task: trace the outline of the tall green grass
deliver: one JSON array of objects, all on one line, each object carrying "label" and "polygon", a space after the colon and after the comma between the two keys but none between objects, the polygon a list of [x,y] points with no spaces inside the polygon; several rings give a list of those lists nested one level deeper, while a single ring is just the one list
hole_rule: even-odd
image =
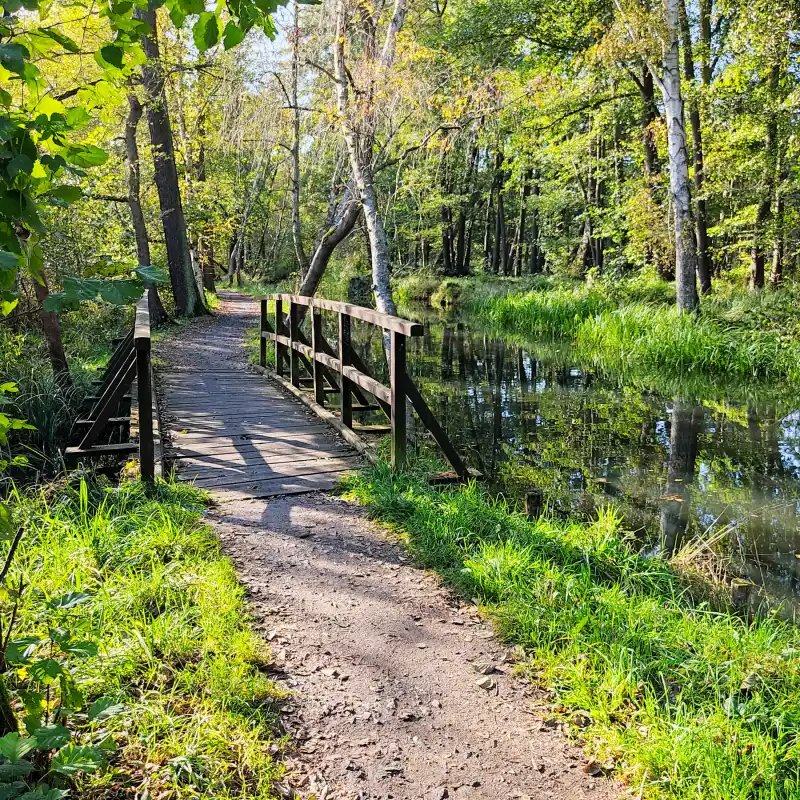
[{"label": "tall green grass", "polygon": [[276,706],[282,695],[267,675],[269,652],[251,628],[243,592],[230,561],[222,555],[215,534],[200,522],[202,497],[192,489],[160,482],[150,494],[137,482],[110,489],[85,483],[76,488],[54,488],[12,496],[17,523],[26,530],[10,576],[10,586],[22,580],[26,588],[14,637],[45,633],[49,622],[42,610],[42,599],[70,591],[88,592],[92,600],[81,608],[82,636],[100,644],[100,655],[86,662],[77,678],[88,700],[101,695],[111,696],[125,705],[125,713],[106,722],[118,748],[105,771],[80,778],[74,797],[269,798],[282,767],[269,754],[270,745],[280,746]]},{"label": "tall green grass", "polygon": [[604,511],[593,526],[542,519],[533,523],[474,486],[437,490],[413,472],[397,477],[384,467],[351,478],[345,490],[370,508],[373,515],[404,530],[410,550],[426,565],[437,570],[467,598],[476,598],[497,623],[506,640],[523,646],[529,657],[524,669],[532,681],[546,690],[554,711],[569,722],[599,760],[632,785],[635,796],[676,800],[787,800],[800,796],[800,630],[773,617],[748,619],[694,597],[666,561],[640,558],[626,545],[617,518]]},{"label": "tall green grass", "polygon": [[795,338],[797,321],[793,294],[788,293],[776,300],[769,293],[750,298],[718,299],[706,301],[699,315],[679,314],[669,301],[671,293],[662,291],[663,284],[653,287],[637,285],[628,290],[624,288],[614,290],[609,287],[556,287],[547,290],[477,298],[469,302],[469,309],[503,331],[522,336],[568,337],[580,359],[620,372],[655,371],[674,377],[703,375],[800,382],[800,342]]}]

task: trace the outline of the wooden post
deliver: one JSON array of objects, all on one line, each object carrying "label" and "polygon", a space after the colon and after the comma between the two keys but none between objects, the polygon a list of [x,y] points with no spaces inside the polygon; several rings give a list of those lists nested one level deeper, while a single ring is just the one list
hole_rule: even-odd
[{"label": "wooden post", "polygon": [[541,489],[535,489],[525,494],[525,511],[527,516],[532,520],[534,520],[541,516],[543,508],[543,494]]},{"label": "wooden post", "polygon": [[320,405],[324,407],[325,401],[323,366],[316,358],[317,353],[320,349],[322,337],[322,317],[319,310],[312,306],[310,310],[311,314],[312,342],[312,365],[314,389],[315,401]]},{"label": "wooden post", "polygon": [[404,469],[406,459],[406,426],[407,422],[406,401],[406,336],[393,330],[390,335],[390,363],[391,417],[392,436],[391,445],[391,454],[392,470],[397,471]]},{"label": "wooden post", "polygon": [[267,329],[267,300],[263,297],[260,302],[260,330],[259,351],[260,355],[259,362],[262,368],[266,368],[266,362],[267,342],[265,336]]},{"label": "wooden post", "polygon": [[[284,335],[283,314],[283,302],[279,297],[275,302],[276,313],[275,322],[275,331],[277,335]],[[286,349],[284,345],[276,340],[276,347],[275,351],[276,363],[276,374],[282,377],[284,373],[283,369],[284,357]]]},{"label": "wooden post", "polygon": [[289,330],[290,348],[289,352],[290,364],[290,380],[293,386],[300,389],[299,360],[299,355],[293,346],[298,340],[297,332],[299,327],[298,312],[299,307],[292,301],[290,301],[289,310]]},{"label": "wooden post", "polygon": [[153,404],[151,378],[150,340],[143,342],[137,342],[136,360],[137,384],[139,447],[140,471],[142,481],[151,482],[154,478],[154,447],[153,424]]},{"label": "wooden post", "polygon": [[352,361],[351,352],[352,347],[351,340],[351,321],[349,316],[340,311],[338,316],[339,326],[339,351],[340,373],[340,398],[341,420],[343,424],[352,429],[352,402],[351,383],[344,373],[344,367],[350,366]]},{"label": "wooden post", "polygon": [[731,597],[733,606],[738,609],[744,609],[748,608],[750,601],[750,596],[753,585],[751,581],[744,579],[733,579],[731,583]]}]

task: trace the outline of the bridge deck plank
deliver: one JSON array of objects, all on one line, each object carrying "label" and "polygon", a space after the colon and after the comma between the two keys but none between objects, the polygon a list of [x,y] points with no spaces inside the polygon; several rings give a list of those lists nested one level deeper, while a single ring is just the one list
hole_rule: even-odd
[{"label": "bridge deck plank", "polygon": [[214,499],[220,502],[331,489],[345,473],[357,467],[360,459],[326,425],[263,377],[237,369],[224,369],[200,363],[196,369],[171,366],[160,374],[159,385],[171,437],[168,453],[174,462],[178,480],[192,483],[210,493]]}]

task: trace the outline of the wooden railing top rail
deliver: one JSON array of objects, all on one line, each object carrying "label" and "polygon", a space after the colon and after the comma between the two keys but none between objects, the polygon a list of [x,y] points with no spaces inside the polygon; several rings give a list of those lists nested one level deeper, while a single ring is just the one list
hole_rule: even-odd
[{"label": "wooden railing top rail", "polygon": [[151,338],[150,323],[149,292],[147,290],[138,302],[136,307],[133,336],[135,348],[138,350],[150,350]]},{"label": "wooden railing top rail", "polygon": [[328,300],[314,297],[277,293],[264,296],[258,299],[273,300],[279,300],[306,307],[322,309],[343,314],[352,318],[367,322],[387,330],[394,331],[409,336],[421,336],[424,332],[423,325],[391,315],[348,303]]}]

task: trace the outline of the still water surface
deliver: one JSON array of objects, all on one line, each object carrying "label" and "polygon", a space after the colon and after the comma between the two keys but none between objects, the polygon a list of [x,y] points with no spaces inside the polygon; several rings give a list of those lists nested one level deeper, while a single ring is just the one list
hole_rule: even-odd
[{"label": "still water surface", "polygon": [[[664,395],[573,361],[567,347],[548,341],[518,346],[467,317],[446,319],[423,308],[404,308],[404,314],[425,323],[425,336],[408,341],[409,371],[437,417],[470,465],[481,471],[494,489],[516,499],[534,488],[543,489],[546,503],[555,515],[576,514],[590,519],[601,505],[613,504],[645,552],[671,554],[696,537],[712,540],[730,557],[733,570],[762,587],[760,592],[785,603],[784,612],[793,615],[800,602],[800,410],[766,401],[734,402],[713,384],[694,397],[682,392]],[[353,332],[357,347],[379,376],[385,377],[380,335],[370,326]]]}]

